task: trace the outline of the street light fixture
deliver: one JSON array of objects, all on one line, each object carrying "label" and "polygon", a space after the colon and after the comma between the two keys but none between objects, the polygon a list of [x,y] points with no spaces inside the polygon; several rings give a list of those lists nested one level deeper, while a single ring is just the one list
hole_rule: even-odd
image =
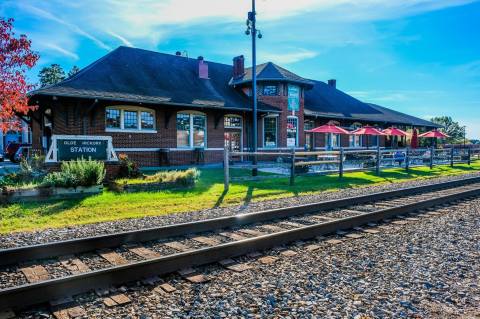
[{"label": "street light fixture", "polygon": [[[257,36],[260,40],[263,37],[260,30],[256,29],[256,19],[255,0],[252,0],[252,9],[248,14],[246,22],[247,28],[245,32],[246,36],[251,36],[252,44],[252,88],[253,110],[253,152],[257,152],[258,147],[257,146],[258,142],[257,131],[257,86],[256,79],[257,81],[256,70],[256,40]],[[256,166],[257,162],[257,158],[254,154],[252,163],[254,167],[252,170],[252,175],[255,176],[259,173]]]}]

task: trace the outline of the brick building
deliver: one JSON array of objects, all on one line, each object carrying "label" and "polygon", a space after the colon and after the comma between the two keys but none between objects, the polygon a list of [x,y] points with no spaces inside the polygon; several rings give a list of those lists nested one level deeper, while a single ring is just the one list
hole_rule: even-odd
[{"label": "brick building", "polygon": [[[125,153],[144,166],[157,166],[167,163],[171,165],[221,161],[224,146],[234,150],[248,149],[252,142],[252,128],[251,69],[245,68],[243,56],[234,57],[232,65],[208,62],[201,57],[194,59],[133,48],[120,47],[60,83],[31,92],[30,101],[40,107],[31,115],[32,137],[33,148],[44,152],[48,149],[52,135],[111,135],[116,153]],[[368,124],[383,128],[393,125],[405,129],[415,127],[423,130],[435,127],[433,123],[380,106],[362,102],[337,89],[335,79],[327,83],[303,78],[275,64],[268,62],[257,67],[258,95],[258,147],[263,150],[283,150],[295,147],[301,149],[308,148],[363,147],[366,141],[360,137],[313,134],[304,131],[331,121],[345,128],[352,128]],[[383,137],[371,140],[370,145],[378,143],[382,146],[388,146],[389,141]]]}]

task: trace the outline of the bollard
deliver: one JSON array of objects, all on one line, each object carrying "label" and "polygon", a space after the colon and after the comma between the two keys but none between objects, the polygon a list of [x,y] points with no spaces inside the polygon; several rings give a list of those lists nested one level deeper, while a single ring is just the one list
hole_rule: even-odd
[{"label": "bollard", "polygon": [[409,149],[407,146],[405,154],[405,168],[407,172],[409,171],[410,155]]},{"label": "bollard", "polygon": [[340,147],[339,169],[339,178],[343,178],[344,164],[344,151],[343,146],[341,149]]},{"label": "bollard", "polygon": [[468,159],[468,165],[471,165],[471,148],[469,148],[467,149]]}]

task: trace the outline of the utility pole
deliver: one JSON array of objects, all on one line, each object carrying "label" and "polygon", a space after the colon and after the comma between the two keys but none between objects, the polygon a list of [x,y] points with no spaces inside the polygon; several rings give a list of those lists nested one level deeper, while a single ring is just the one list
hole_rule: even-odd
[{"label": "utility pole", "polygon": [[466,126],[463,126],[463,131],[464,135],[463,133],[464,137],[463,135],[464,139],[463,144],[464,148],[466,147]]},{"label": "utility pole", "polygon": [[[256,59],[256,37],[262,38],[261,31],[256,29],[256,19],[255,0],[252,0],[252,10],[248,14],[246,35],[251,35],[252,45],[252,80],[253,118],[253,152],[257,152],[258,148],[257,143],[258,145],[257,112],[257,90]],[[252,170],[252,175],[255,176],[258,174],[257,163],[257,158],[255,154],[253,157],[253,163],[254,167]]]}]

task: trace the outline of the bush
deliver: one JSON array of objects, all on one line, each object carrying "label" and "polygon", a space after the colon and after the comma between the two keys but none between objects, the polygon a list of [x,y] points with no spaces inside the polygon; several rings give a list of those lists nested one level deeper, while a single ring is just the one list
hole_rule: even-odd
[{"label": "bush", "polygon": [[22,158],[19,167],[19,171],[7,174],[0,179],[0,186],[15,186],[19,187],[25,185],[37,184],[41,183],[43,179],[47,174],[44,168],[44,164],[45,156],[35,155],[29,158]]},{"label": "bush", "polygon": [[177,183],[180,185],[186,186],[193,185],[198,178],[201,173],[195,168],[191,168],[184,171],[160,171],[153,175],[145,176],[144,180],[147,182],[158,183]]},{"label": "bush", "polygon": [[102,162],[89,159],[85,160],[84,158],[66,162],[62,162],[60,172],[54,172],[47,175],[44,179],[43,183],[45,186],[72,187],[83,186],[85,187],[98,185],[102,184],[104,178],[106,173],[103,161]]},{"label": "bush", "polygon": [[129,159],[127,155],[125,154],[119,154],[119,158],[120,166],[117,178],[135,178],[140,177],[143,175],[140,171],[137,163]]}]

